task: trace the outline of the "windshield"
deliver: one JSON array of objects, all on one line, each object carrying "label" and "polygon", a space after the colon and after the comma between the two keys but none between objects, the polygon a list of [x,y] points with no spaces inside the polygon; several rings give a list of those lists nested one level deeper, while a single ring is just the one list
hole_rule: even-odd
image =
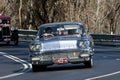
[{"label": "windshield", "polygon": [[6,19],[0,19],[0,24],[10,24],[10,20]]},{"label": "windshield", "polygon": [[43,36],[47,37],[50,36],[48,37],[53,36],[64,36],[75,35],[79,36],[78,35],[80,36],[83,32],[84,31],[83,26],[77,25],[51,25],[53,26],[48,26],[42,27],[40,28],[38,33],[40,37],[45,37]]}]

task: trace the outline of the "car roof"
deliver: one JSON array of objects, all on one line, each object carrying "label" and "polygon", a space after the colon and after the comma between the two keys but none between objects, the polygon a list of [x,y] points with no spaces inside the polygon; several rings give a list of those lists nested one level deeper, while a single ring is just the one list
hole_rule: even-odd
[{"label": "car roof", "polygon": [[8,16],[0,15],[0,19],[10,19],[10,16]]},{"label": "car roof", "polygon": [[66,25],[64,24],[68,25],[66,24],[72,24],[83,25],[83,23],[79,22],[56,22],[52,23],[48,23],[40,25],[39,27],[46,27],[54,25]]}]

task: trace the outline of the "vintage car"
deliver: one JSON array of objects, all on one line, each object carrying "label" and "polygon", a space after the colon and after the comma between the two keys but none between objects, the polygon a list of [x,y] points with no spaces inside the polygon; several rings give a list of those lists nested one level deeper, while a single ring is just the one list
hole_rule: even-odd
[{"label": "vintage car", "polygon": [[36,71],[45,70],[47,66],[55,64],[65,64],[72,63],[70,64],[80,63],[84,63],[86,67],[90,67],[89,68],[93,66],[93,60],[92,58],[94,53],[93,48],[93,41],[91,36],[89,35],[88,34],[85,27],[82,23],[78,22],[58,22],[54,23],[50,23],[44,24],[40,26],[39,25],[39,30],[34,41],[31,42],[29,47],[30,53],[30,60],[32,64],[32,68],[33,72]]},{"label": "vintage car", "polygon": [[14,45],[18,45],[19,36],[18,35],[18,30],[14,28],[14,30],[11,24],[11,17],[9,16],[1,15],[0,13],[0,42],[7,42],[5,43],[10,44],[10,42],[14,43]]}]

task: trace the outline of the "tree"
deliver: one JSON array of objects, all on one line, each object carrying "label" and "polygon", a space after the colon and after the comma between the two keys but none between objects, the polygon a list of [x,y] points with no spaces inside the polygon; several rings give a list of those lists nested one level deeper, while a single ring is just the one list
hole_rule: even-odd
[{"label": "tree", "polygon": [[[38,29],[38,26],[41,24],[52,22],[72,21],[83,22],[90,33],[111,33],[115,34],[116,33],[120,33],[119,30],[120,32],[119,24],[120,26],[120,0],[3,0],[5,1],[1,0],[0,1],[3,5],[0,5],[0,11],[3,13],[12,17],[12,21],[13,23],[12,25],[19,27],[17,28],[29,29],[32,27],[32,29]],[[29,27],[30,25],[31,27]]]},{"label": "tree", "polygon": [[23,28],[22,27],[22,0],[20,0],[19,13],[19,27]]}]

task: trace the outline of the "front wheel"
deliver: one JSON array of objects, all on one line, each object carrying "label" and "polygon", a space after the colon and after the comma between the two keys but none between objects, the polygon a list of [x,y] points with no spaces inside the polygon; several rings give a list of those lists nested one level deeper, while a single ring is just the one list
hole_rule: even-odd
[{"label": "front wheel", "polygon": [[14,42],[14,45],[17,46],[18,44],[18,40],[17,38]]},{"label": "front wheel", "polygon": [[9,45],[10,45],[10,41],[7,41],[6,44]]},{"label": "front wheel", "polygon": [[43,66],[39,65],[32,65],[32,68],[33,72],[44,71],[46,68],[46,66],[41,65]]},{"label": "front wheel", "polygon": [[91,57],[90,60],[84,63],[87,68],[92,68],[93,66],[93,59]]}]

